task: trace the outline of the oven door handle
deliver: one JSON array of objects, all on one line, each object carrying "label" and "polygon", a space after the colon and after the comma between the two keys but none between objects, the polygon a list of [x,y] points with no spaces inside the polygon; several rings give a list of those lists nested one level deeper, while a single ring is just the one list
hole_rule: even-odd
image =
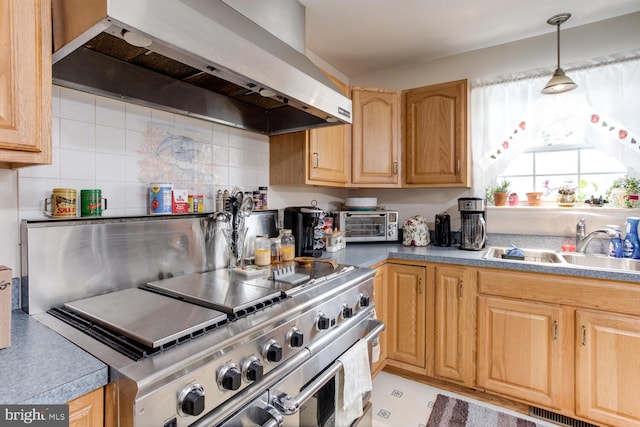
[{"label": "oven door handle", "polygon": [[[313,382],[294,398],[285,393],[280,393],[272,399],[272,403],[283,415],[290,415],[294,414],[299,410],[300,406],[316,393],[340,371],[343,366],[341,362],[337,360],[319,376]],[[363,339],[369,343],[379,335],[385,328],[385,324],[377,319],[370,319],[369,324],[372,328]]]}]

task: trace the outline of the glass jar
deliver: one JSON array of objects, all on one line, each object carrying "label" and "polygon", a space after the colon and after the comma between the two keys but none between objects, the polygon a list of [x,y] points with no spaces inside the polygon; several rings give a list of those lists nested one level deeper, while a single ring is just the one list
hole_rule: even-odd
[{"label": "glass jar", "polygon": [[290,261],[294,259],[295,255],[295,239],[290,229],[282,229],[280,233],[281,249],[281,257],[282,261]]},{"label": "glass jar", "polygon": [[271,260],[271,247],[269,239],[267,235],[257,235],[255,240],[254,259],[254,263],[259,266],[266,266],[270,264]]},{"label": "glass jar", "polygon": [[270,239],[271,257],[271,263],[273,264],[282,262],[281,261],[281,245],[280,238],[276,237]]}]

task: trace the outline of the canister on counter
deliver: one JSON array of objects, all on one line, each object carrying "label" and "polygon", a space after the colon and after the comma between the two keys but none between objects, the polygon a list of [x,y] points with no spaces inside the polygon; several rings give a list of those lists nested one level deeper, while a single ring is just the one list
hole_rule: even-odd
[{"label": "canister on counter", "polygon": [[52,192],[51,198],[45,199],[44,202],[44,213],[49,216],[56,218],[75,218],[77,215],[77,203],[76,196],[77,192],[75,189],[65,188],[54,188]]},{"label": "canister on counter", "polygon": [[102,215],[102,211],[107,209],[107,198],[102,198],[101,189],[83,189],[80,191],[81,199],[81,217],[98,217]]},{"label": "canister on counter", "polygon": [[172,214],[172,197],[173,185],[166,183],[152,183],[149,187],[149,214]]}]

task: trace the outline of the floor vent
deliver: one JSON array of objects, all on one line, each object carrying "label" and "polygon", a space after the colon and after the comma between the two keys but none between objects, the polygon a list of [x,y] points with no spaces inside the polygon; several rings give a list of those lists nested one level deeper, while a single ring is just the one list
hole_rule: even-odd
[{"label": "floor vent", "polygon": [[535,407],[530,407],[530,416],[538,418],[542,420],[548,421],[565,426],[572,427],[599,427],[594,424],[579,420],[547,410]]}]

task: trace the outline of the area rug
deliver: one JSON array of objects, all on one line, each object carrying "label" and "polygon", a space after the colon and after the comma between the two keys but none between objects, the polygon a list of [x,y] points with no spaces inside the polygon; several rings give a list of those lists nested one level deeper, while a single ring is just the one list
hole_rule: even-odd
[{"label": "area rug", "polygon": [[482,406],[459,399],[438,394],[426,427],[535,427],[540,425],[533,422],[504,413],[493,410],[487,407]]}]

